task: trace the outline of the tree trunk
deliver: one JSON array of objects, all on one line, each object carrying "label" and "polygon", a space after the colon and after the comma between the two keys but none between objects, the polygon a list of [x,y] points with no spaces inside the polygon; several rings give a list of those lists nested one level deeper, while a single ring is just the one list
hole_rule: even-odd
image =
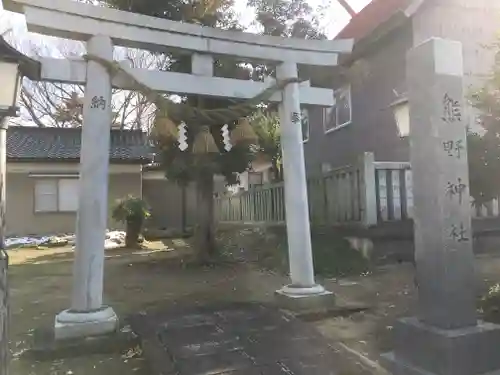
[{"label": "tree trunk", "polygon": [[209,263],[211,259],[216,255],[216,249],[214,227],[214,206],[213,197],[214,187],[213,174],[209,172],[205,172],[200,174],[197,179],[197,224],[195,238],[196,249],[199,260],[203,263]]},{"label": "tree trunk", "polygon": [[273,171],[274,175],[274,181],[276,182],[280,182],[283,180],[283,176],[281,167],[276,159],[273,158],[271,162],[271,167]]},{"label": "tree trunk", "polygon": [[186,199],[187,199],[186,195],[187,191],[187,185],[182,183],[181,188],[181,225],[182,233],[186,233],[187,231],[187,207],[186,209],[187,204]]},{"label": "tree trunk", "polygon": [[7,265],[8,261],[6,255],[5,257],[0,248],[0,375],[8,375],[9,355],[8,324],[9,316],[9,308],[8,304],[9,300],[7,273]]},{"label": "tree trunk", "polygon": [[142,222],[139,220],[128,220],[126,224],[126,231],[125,244],[127,248],[134,248],[138,247],[139,241],[139,237],[141,230],[142,226]]},{"label": "tree trunk", "polygon": [[273,182],[279,181],[279,168],[275,159],[272,159],[271,162],[271,170],[273,174]]}]

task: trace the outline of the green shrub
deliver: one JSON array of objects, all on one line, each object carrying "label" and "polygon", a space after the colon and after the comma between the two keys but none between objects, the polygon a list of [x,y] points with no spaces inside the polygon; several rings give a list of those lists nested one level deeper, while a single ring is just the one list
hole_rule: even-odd
[{"label": "green shrub", "polygon": [[144,222],[150,215],[150,209],[146,202],[140,198],[132,196],[127,196],[127,197],[117,200],[112,211],[112,218],[115,220],[126,224],[126,236],[125,241],[127,247],[136,247],[139,243],[139,239],[143,226]]},{"label": "green shrub", "polygon": [[325,231],[320,231],[312,230],[312,245],[315,274],[325,277],[339,277],[363,274],[369,270],[369,261],[358,251],[352,248],[348,240],[331,230]]},{"label": "green shrub", "polygon": [[[245,258],[259,264],[262,268],[279,272],[285,274],[289,273],[288,248],[285,227],[270,227],[264,228],[254,227],[252,228],[237,228],[218,231],[218,240],[223,249],[223,252],[231,257]],[[369,261],[358,251],[352,248],[347,240],[341,234],[329,229],[323,230],[312,230],[311,233],[314,268],[316,275],[324,277],[339,277],[364,274],[369,270]]]},{"label": "green shrub", "polygon": [[485,320],[497,323],[500,322],[500,284],[495,284],[489,288],[488,292],[482,297],[479,303],[479,310]]}]

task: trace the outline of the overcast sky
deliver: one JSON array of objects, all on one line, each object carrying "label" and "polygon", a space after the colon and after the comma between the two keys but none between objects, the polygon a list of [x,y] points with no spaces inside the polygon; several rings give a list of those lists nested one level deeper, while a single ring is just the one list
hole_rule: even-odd
[{"label": "overcast sky", "polygon": [[[320,6],[326,6],[328,10],[322,18],[321,16],[321,25],[325,30],[329,37],[335,36],[349,21],[349,15],[341,5],[335,0],[309,0],[310,5],[315,9]],[[24,17],[21,15],[8,12],[2,9],[2,5],[0,0],[0,33],[8,27],[5,23],[10,22],[15,28],[17,33],[23,33],[25,26]],[[252,18],[247,16],[250,12],[245,12],[245,9],[247,0],[236,0],[236,10],[240,15],[243,24],[250,25],[252,21]],[[359,11],[372,0],[348,0],[354,10]]]}]

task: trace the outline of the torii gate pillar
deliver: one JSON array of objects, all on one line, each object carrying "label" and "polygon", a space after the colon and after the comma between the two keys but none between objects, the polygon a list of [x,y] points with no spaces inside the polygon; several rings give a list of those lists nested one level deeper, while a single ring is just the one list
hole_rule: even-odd
[{"label": "torii gate pillar", "polygon": [[[55,340],[98,335],[108,333],[117,329],[118,319],[112,308],[102,304],[104,263],[104,246],[107,223],[110,126],[112,120],[111,103],[111,78],[109,72],[97,62],[89,61],[87,65],[87,78],[84,101],[79,186],[79,200],[76,225],[76,244],[73,271],[73,283],[71,307],[57,315],[55,321]],[[111,61],[113,57],[113,43],[108,36],[96,35],[87,42],[88,53]]]},{"label": "torii gate pillar", "polygon": [[[333,302],[333,296],[331,292],[327,292],[322,286],[315,283],[312,253],[306,175],[303,149],[299,87],[299,83],[290,83],[284,89],[282,95],[283,99],[279,107],[279,112],[281,128],[281,141],[283,157],[285,205],[286,209],[286,223],[288,243],[290,275],[291,283],[276,292],[279,300],[284,306],[294,309],[300,309],[312,307],[319,297],[325,297]],[[297,64],[290,62],[283,62],[277,69],[277,79],[298,78]],[[321,305],[324,305],[324,298],[321,298]]]}]

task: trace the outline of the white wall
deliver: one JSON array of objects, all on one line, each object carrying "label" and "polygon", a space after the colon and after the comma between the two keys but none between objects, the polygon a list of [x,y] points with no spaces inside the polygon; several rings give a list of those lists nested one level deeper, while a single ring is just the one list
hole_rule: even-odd
[{"label": "white wall", "polygon": [[[252,171],[255,172],[262,172],[263,174],[262,182],[265,183],[269,183],[271,180],[271,163],[260,163],[253,166],[252,167]],[[247,170],[246,172],[239,174],[240,183],[239,186],[244,188],[242,189],[247,190],[248,190],[249,186],[249,174]]]}]

